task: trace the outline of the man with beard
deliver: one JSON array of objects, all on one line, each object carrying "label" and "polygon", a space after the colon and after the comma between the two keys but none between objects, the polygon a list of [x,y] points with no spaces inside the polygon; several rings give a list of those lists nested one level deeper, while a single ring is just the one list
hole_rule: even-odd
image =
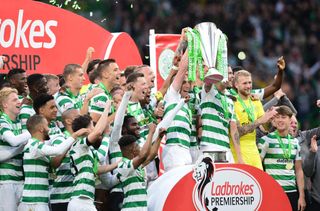
[{"label": "man with beard", "polygon": [[23,69],[16,68],[10,70],[7,75],[7,79],[10,84],[11,87],[17,89],[19,97],[20,101],[21,100],[28,94],[27,77],[26,71]]},{"label": "man with beard", "polygon": [[[238,129],[240,137],[240,144],[241,154],[245,164],[251,165],[261,169],[262,170],[262,166],[261,161],[258,150],[256,144],[256,128],[259,126],[268,122],[276,115],[276,110],[272,109],[266,112],[264,112],[262,104],[260,100],[251,100],[252,81],[251,74],[247,71],[241,70],[235,73],[235,86],[238,92],[237,96],[237,100],[235,103],[235,112],[238,122]],[[233,153],[234,158],[237,160],[237,154]]]},{"label": "man with beard", "polygon": [[293,137],[289,134],[290,123],[292,115],[292,112],[288,106],[280,106],[276,109],[277,113],[273,121],[277,130],[260,139],[258,144],[260,155],[264,165],[266,173],[273,177],[283,188],[289,198],[292,210],[304,210],[306,205],[304,190],[304,178],[300,153],[300,147],[297,139]]},{"label": "man with beard", "polygon": [[[277,63],[278,71],[276,76],[275,76],[274,80],[271,84],[266,87],[259,89],[253,89],[251,90],[251,94],[255,95],[261,100],[265,99],[272,95],[278,90],[281,88],[282,81],[285,67],[285,61],[283,57],[282,56],[278,59]],[[231,94],[235,96],[237,95],[237,91],[235,86],[234,85],[234,71],[238,72],[236,71],[244,70],[244,68],[242,67],[236,67],[232,69],[229,65],[228,68],[228,87]]]},{"label": "man with beard", "polygon": [[22,154],[23,147],[31,137],[29,132],[22,133],[21,124],[20,120],[17,118],[20,111],[20,102],[18,98],[18,92],[16,89],[5,87],[0,92],[0,107],[1,111],[0,122],[0,151],[15,150],[15,153],[10,156],[4,161],[0,162],[0,210],[12,211],[16,211],[21,197],[23,186],[23,181]]},{"label": "man with beard", "polygon": [[31,102],[41,94],[47,94],[48,90],[47,81],[44,75],[40,74],[31,74],[33,75],[29,75],[27,79],[27,82],[29,89],[30,94],[26,97],[31,101],[28,103],[23,103],[21,107],[21,110],[19,116],[20,121],[21,119],[22,128],[23,130],[27,130],[26,125],[27,120],[32,116],[36,113],[35,112],[33,108],[33,102]]},{"label": "man with beard", "polygon": [[21,202],[18,208],[19,211],[32,210],[36,210],[49,211],[49,193],[48,168],[50,165],[50,156],[56,156],[64,154],[71,146],[77,138],[79,136],[84,134],[88,131],[84,129],[76,132],[72,134],[72,136],[65,140],[61,145],[53,147],[44,143],[49,137],[49,129],[47,119],[40,115],[34,115],[28,119],[27,124],[27,129],[31,134],[32,138],[28,142],[26,146],[24,151],[23,162],[24,173],[25,177],[24,190],[23,190]]},{"label": "man with beard", "polygon": [[[90,100],[89,107],[89,111],[90,115],[92,118],[93,122],[97,122],[99,119],[104,109],[105,105],[108,100],[112,100],[112,95],[111,97],[110,91],[117,85],[119,85],[119,81],[121,73],[121,71],[118,66],[115,60],[113,59],[108,59],[100,62],[96,70],[98,72],[100,79],[100,83],[96,86],[103,90],[103,93],[101,93],[95,96]],[[115,110],[113,106],[111,108],[111,112],[109,113],[113,114],[109,118],[109,122],[112,123],[114,118],[114,115]]]}]

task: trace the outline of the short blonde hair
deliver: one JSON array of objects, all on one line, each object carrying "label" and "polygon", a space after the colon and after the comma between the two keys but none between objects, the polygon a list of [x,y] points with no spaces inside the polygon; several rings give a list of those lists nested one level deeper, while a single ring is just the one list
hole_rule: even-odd
[{"label": "short blonde hair", "polygon": [[46,74],[44,75],[47,81],[52,80],[59,80],[59,77],[57,75],[51,74]]},{"label": "short blonde hair", "polygon": [[237,82],[239,78],[239,77],[243,76],[248,77],[250,76],[251,78],[251,73],[245,70],[241,70],[237,71],[234,75],[234,79],[236,83]]},{"label": "short blonde hair", "polygon": [[3,111],[3,104],[7,99],[10,94],[14,93],[18,94],[18,91],[16,89],[9,87],[5,87],[1,89],[0,92],[0,110]]}]

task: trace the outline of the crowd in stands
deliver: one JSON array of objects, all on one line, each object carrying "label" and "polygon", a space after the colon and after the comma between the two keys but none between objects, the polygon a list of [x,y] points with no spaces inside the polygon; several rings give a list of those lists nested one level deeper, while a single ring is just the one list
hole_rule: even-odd
[{"label": "crowd in stands", "polygon": [[[318,118],[320,105],[317,54],[317,1],[220,1],[202,1],[196,2],[182,1],[136,1],[131,11],[122,11],[120,2],[110,27],[131,33],[139,44],[147,42],[146,28],[158,28],[164,32],[176,32],[182,28],[179,46],[169,74],[160,88],[154,92],[155,73],[148,65],[128,66],[123,70],[119,69],[116,59],[95,58],[94,49],[89,46],[83,64],[66,64],[59,77],[55,75],[29,74],[23,69],[11,69],[1,82],[0,95],[0,210],[16,211],[37,210],[69,211],[122,210],[148,210],[148,189],[159,177],[159,162],[163,163],[164,173],[183,166],[195,164],[205,151],[218,151],[225,154],[227,162],[251,165],[264,171],[274,178],[287,194],[292,210],[320,210],[320,155],[319,142],[320,132]],[[229,53],[228,80],[222,81],[199,80],[199,74],[195,81],[188,81],[189,61],[185,25],[191,26],[203,20],[212,20],[228,35]],[[239,50],[245,51],[249,57],[241,62],[236,57]],[[204,76],[212,69],[203,63]],[[91,83],[84,85],[86,73]],[[161,141],[165,143],[159,160]],[[269,71],[270,82],[264,82]],[[310,20],[300,19],[308,14]],[[253,84],[259,84],[259,88],[253,88]]]}]

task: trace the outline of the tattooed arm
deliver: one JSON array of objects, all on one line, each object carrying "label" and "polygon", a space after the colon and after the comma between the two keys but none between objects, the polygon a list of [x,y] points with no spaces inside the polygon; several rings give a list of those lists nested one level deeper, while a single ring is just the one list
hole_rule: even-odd
[{"label": "tattooed arm", "polygon": [[258,119],[251,123],[244,125],[240,125],[240,124],[237,120],[237,126],[239,133],[239,135],[240,137],[247,134],[252,132],[258,127],[261,125],[266,123],[270,121],[277,113],[275,109],[270,109],[272,110],[269,110],[262,116]]},{"label": "tattooed arm", "polygon": [[242,158],[240,147],[240,138],[239,133],[237,127],[237,123],[235,121],[231,121],[230,124],[230,135],[233,142],[234,148],[236,152],[237,158],[238,163],[243,164],[244,164],[244,162]]}]

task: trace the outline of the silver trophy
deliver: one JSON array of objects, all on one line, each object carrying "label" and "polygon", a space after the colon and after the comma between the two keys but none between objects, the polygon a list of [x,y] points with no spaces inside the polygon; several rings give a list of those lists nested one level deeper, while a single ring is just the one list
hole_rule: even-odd
[{"label": "silver trophy", "polygon": [[204,22],[199,24],[198,23],[195,27],[195,28],[199,33],[200,35],[202,56],[206,66],[208,66],[209,69],[205,76],[204,81],[206,84],[210,84],[215,83],[222,81],[224,77],[216,68],[217,54],[218,48],[218,44],[221,34],[222,36],[222,32],[221,30],[217,28],[215,24],[210,22]]},{"label": "silver trophy", "polygon": [[214,163],[228,163],[226,155],[226,151],[203,151],[203,156],[206,157],[210,157]]}]

